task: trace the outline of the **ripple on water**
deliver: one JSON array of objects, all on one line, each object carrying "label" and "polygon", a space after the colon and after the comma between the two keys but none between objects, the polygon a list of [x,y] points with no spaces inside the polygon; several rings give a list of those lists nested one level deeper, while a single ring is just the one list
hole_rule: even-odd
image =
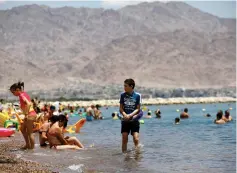
[{"label": "ripple on water", "polygon": [[76,165],[74,164],[72,165],[71,165],[68,167],[69,169],[74,171],[77,172],[81,173],[84,172],[85,165],[81,164]]}]

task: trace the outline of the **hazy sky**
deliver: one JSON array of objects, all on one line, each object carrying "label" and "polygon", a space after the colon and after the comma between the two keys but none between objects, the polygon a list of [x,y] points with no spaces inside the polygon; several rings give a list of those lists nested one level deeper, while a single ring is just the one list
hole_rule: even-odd
[{"label": "hazy sky", "polygon": [[[52,7],[60,7],[65,6],[80,7],[101,8],[110,8],[117,9],[129,4],[136,4],[144,1],[141,0],[133,1],[126,0],[125,1],[111,0],[90,1],[36,1],[32,1],[34,0],[28,1],[16,1],[0,0],[0,9],[8,9],[16,6],[28,4],[38,4],[42,5],[43,4]],[[212,14],[220,17],[231,18],[236,18],[236,1],[183,1],[201,10]],[[145,1],[149,1],[150,2],[154,0],[143,0]],[[164,0],[162,1],[166,1],[168,0]]]}]

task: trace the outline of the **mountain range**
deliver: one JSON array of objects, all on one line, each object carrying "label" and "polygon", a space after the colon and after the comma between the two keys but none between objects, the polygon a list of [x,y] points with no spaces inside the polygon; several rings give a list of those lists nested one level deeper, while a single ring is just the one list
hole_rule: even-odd
[{"label": "mountain range", "polygon": [[134,78],[138,87],[158,89],[167,88],[186,88],[195,89],[236,87],[236,19],[224,19],[201,11],[183,2],[170,2],[166,3],[158,2],[147,2],[136,5],[131,5],[117,10],[98,8],[75,8],[71,7],[53,8],[37,5],[28,5],[16,7],[9,10],[0,10],[0,93],[5,93],[11,84],[20,80],[25,82],[26,90],[42,91],[47,92],[59,89],[69,92],[76,90],[93,95],[93,86],[97,86],[100,90],[109,85],[114,86],[123,85],[123,81],[127,78]]}]

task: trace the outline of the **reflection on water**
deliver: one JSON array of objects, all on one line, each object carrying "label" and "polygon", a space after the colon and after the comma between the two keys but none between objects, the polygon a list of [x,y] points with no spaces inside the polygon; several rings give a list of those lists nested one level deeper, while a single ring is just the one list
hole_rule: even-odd
[{"label": "reflection on water", "polygon": [[[79,172],[98,172],[117,173],[121,172],[156,173],[215,173],[236,172],[236,138],[235,131],[236,107],[234,103],[229,104],[206,104],[183,105],[149,106],[148,108],[153,111],[159,108],[163,114],[161,119],[152,118],[150,119],[144,119],[145,123],[141,124],[140,133],[140,140],[143,145],[137,149],[133,149],[132,135],[129,135],[128,152],[124,154],[121,151],[120,121],[111,119],[111,113],[119,109],[113,106],[107,110],[102,109],[105,120],[87,122],[79,134],[71,134],[77,136],[86,147],[86,150],[79,151],[71,150],[59,151],[47,148],[41,148],[37,145],[35,151],[13,151],[19,157],[28,160],[33,160],[47,165],[51,167],[53,171],[72,173]],[[217,109],[227,109],[231,106],[230,112],[235,121],[222,125],[217,125],[213,123]],[[180,110],[188,106],[191,119],[181,120],[180,125],[174,125],[174,119],[180,114],[176,110]],[[78,117],[71,117],[69,124],[72,124],[78,120]],[[202,116],[208,112],[213,116],[209,118]]]}]

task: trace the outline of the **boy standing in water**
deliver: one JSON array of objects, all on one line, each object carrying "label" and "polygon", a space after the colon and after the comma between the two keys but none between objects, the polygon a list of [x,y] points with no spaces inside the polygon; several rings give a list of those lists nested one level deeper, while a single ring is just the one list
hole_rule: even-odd
[{"label": "boy standing in water", "polygon": [[122,152],[126,152],[127,150],[127,148],[128,136],[131,130],[131,134],[133,137],[133,139],[135,147],[137,147],[139,143],[139,132],[140,124],[138,120],[133,120],[133,117],[139,113],[140,112],[141,100],[141,95],[138,93],[134,92],[135,82],[133,79],[126,79],[124,82],[124,88],[125,92],[121,94],[120,99],[120,113],[122,114],[123,118],[121,122],[122,143]]}]

